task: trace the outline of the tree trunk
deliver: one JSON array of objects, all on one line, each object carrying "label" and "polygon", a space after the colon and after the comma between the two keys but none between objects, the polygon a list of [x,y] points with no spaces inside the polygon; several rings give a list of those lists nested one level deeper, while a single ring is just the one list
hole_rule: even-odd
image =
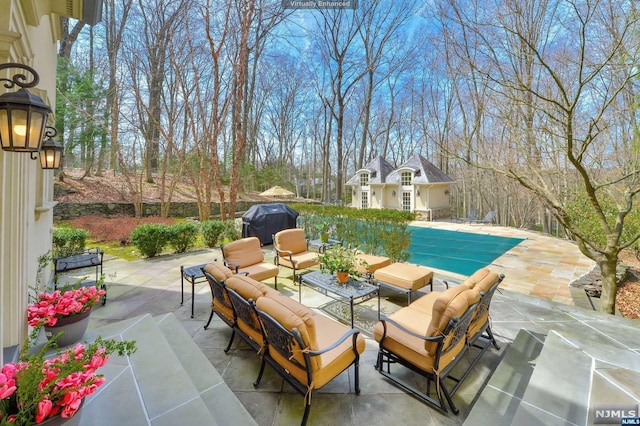
[{"label": "tree trunk", "polygon": [[600,311],[609,314],[615,314],[615,304],[618,284],[616,275],[617,261],[617,256],[608,256],[597,263],[601,270],[602,280],[602,293],[600,299],[601,304],[600,307]]}]

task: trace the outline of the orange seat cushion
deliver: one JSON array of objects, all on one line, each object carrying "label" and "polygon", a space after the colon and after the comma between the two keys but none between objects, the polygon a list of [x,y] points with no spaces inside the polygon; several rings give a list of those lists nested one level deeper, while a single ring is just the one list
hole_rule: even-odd
[{"label": "orange seat cushion", "polygon": [[[391,259],[387,257],[361,253],[356,256],[356,260],[360,262],[357,265],[357,269],[360,274],[373,273],[377,270],[383,267],[387,266],[391,264]],[[366,262],[366,265],[363,265],[360,261]]]},{"label": "orange seat cushion", "polygon": [[241,268],[252,265],[258,264],[264,261],[264,256],[260,244],[260,240],[256,237],[246,237],[222,246],[222,250],[225,261],[229,263],[236,264]]},{"label": "orange seat cushion", "polygon": [[380,268],[374,272],[374,279],[383,283],[398,287],[405,290],[415,291],[425,286],[430,283],[433,277],[433,271],[427,268],[417,265],[399,262]]},{"label": "orange seat cushion", "polygon": [[308,250],[307,242],[304,231],[303,229],[296,228],[294,229],[288,229],[280,231],[275,234],[274,243],[277,249],[289,251],[294,254],[304,252]]}]

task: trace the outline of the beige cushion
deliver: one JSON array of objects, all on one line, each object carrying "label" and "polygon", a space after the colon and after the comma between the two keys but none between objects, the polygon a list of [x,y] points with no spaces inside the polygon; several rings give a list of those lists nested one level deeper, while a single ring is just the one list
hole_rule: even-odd
[{"label": "beige cushion", "polygon": [[234,241],[226,245],[222,246],[222,250],[224,258],[228,263],[237,264],[241,268],[251,265],[258,264],[264,261],[264,256],[260,244],[260,240],[256,237],[248,237]]},{"label": "beige cushion", "polygon": [[318,254],[314,252],[307,251],[293,255],[291,257],[284,255],[279,256],[278,260],[279,264],[293,269],[295,265],[295,269],[303,269],[308,268],[317,264],[318,262]]},{"label": "beige cushion", "polygon": [[[456,317],[462,316],[469,306],[477,302],[480,298],[480,294],[475,290],[470,290],[460,286],[456,286],[445,291],[435,300],[431,317],[431,321],[427,330],[427,336],[435,336],[442,335],[450,320]],[[432,342],[426,342],[425,348],[431,355],[435,355],[437,344]]]},{"label": "beige cushion", "polygon": [[[291,310],[278,298],[265,297],[260,299],[255,303],[258,309],[270,315],[275,320],[285,328],[290,331],[296,328],[300,334],[305,347],[300,347],[294,342],[292,347],[293,359],[302,366],[306,365],[302,351],[304,349],[311,346],[307,327],[304,320],[296,313]],[[275,349],[270,351],[270,355],[282,366],[290,371],[301,370],[294,363],[282,356],[275,350]],[[308,317],[308,321],[314,321]],[[317,362],[315,359],[312,363]]]},{"label": "beige cushion", "polygon": [[391,259],[387,257],[361,253],[356,256],[356,261],[362,261],[366,262],[366,266],[358,262],[357,269],[360,274],[373,273],[377,270],[383,267],[387,266],[391,264]]},{"label": "beige cushion", "polygon": [[258,298],[267,295],[275,294],[279,295],[280,293],[272,288],[250,277],[243,275],[233,275],[226,281],[227,287],[235,291],[246,300],[252,299],[256,302]]},{"label": "beige cushion", "polygon": [[279,270],[277,266],[269,263],[264,262],[258,264],[247,266],[239,269],[238,273],[247,273],[249,277],[250,277],[258,281],[263,281],[267,279],[277,277]]},{"label": "beige cushion", "polygon": [[307,251],[307,242],[304,231],[303,229],[296,228],[294,229],[288,229],[280,231],[274,235],[274,243],[277,249],[289,251],[295,254]]},{"label": "beige cushion", "polygon": [[230,270],[222,265],[218,263],[213,262],[206,265],[204,269],[207,272],[217,280],[220,281],[225,281],[234,274]]},{"label": "beige cushion", "polygon": [[[312,350],[323,349],[333,344],[349,331],[348,327],[319,314],[285,296],[273,297],[264,297],[258,300],[257,307],[271,316],[288,330],[297,328],[306,346]],[[314,388],[320,388],[331,380],[356,360],[353,350],[352,339],[347,339],[335,348],[319,356],[311,357],[311,367]],[[277,363],[288,371],[300,382],[309,385],[306,371],[278,353],[273,349],[270,354]],[[293,348],[293,358],[302,365],[305,365],[304,357],[297,346]],[[365,348],[365,342],[362,336],[358,335],[356,347],[358,353],[362,353]]]},{"label": "beige cushion", "polygon": [[433,271],[424,267],[407,263],[397,262],[379,269],[374,272],[374,278],[380,282],[398,287],[407,290],[415,291],[425,286],[430,283],[433,277]]}]

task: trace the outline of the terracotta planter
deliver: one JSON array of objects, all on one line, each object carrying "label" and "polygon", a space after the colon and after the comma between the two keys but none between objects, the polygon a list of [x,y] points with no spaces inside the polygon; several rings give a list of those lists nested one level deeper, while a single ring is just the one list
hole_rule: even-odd
[{"label": "terracotta planter", "polygon": [[85,333],[89,322],[91,310],[90,309],[80,314],[70,316],[59,319],[55,326],[44,326],[46,338],[50,340],[55,336],[62,331],[63,332],[58,338],[56,342],[59,347],[70,345],[79,341]]},{"label": "terracotta planter", "polygon": [[336,272],[336,278],[338,282],[342,284],[346,284],[347,283],[349,279],[349,275],[348,272]]}]

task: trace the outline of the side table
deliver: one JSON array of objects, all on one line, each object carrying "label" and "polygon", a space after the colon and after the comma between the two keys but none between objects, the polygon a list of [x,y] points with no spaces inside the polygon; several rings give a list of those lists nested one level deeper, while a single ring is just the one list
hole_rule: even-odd
[{"label": "side table", "polygon": [[309,248],[316,248],[319,254],[323,254],[327,248],[331,247],[336,246],[342,245],[342,241],[340,240],[329,238],[328,242],[323,242],[319,239],[309,240],[308,244]]},{"label": "side table", "polygon": [[181,274],[181,305],[183,305],[184,299],[184,283],[185,279],[191,283],[191,291],[192,295],[191,302],[191,318],[194,318],[194,300],[195,284],[206,281],[206,279],[202,270],[207,264],[202,264],[188,267],[180,266]]}]

